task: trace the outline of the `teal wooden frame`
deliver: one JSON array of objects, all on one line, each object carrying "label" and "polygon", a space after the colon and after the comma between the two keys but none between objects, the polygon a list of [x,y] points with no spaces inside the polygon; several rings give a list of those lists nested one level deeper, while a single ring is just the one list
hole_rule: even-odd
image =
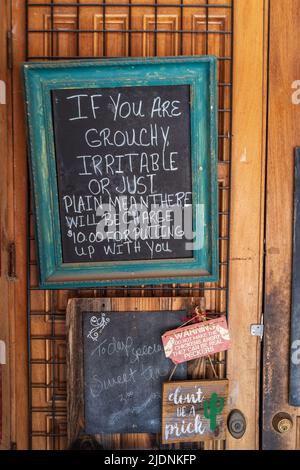
[{"label": "teal wooden frame", "polygon": [[[25,82],[31,175],[34,195],[36,222],[36,233],[40,279],[39,288],[67,288],[174,283],[212,282],[217,281],[219,272],[218,249],[218,194],[217,171],[217,101],[216,58],[212,56],[196,57],[144,58],[63,61],[46,63],[26,63],[23,67]],[[183,259],[130,261],[91,263],[63,263],[62,253],[53,125],[52,117],[51,90],[67,88],[91,88],[133,86],[182,85],[191,86],[191,138],[193,217],[193,230],[197,231],[200,221],[196,210],[197,204],[203,204],[205,227],[203,249],[195,250],[192,258]]]}]

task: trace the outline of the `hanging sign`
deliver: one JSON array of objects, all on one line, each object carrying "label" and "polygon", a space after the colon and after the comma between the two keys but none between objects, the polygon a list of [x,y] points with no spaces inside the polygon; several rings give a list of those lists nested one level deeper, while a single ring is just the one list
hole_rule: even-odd
[{"label": "hanging sign", "polygon": [[2,437],[3,416],[3,401],[2,397],[3,393],[2,390],[3,384],[2,386],[3,380],[3,366],[6,362],[6,348],[4,340],[0,340],[0,443],[1,445]]},{"label": "hanging sign", "polygon": [[211,440],[225,440],[226,428],[228,389],[228,380],[203,381],[194,381],[172,382],[164,383],[163,388],[162,432],[162,442],[165,444]]},{"label": "hanging sign", "polygon": [[230,348],[230,340],[228,328],[225,316],[218,318],[218,319],[201,322],[166,332],[162,337],[166,357],[170,358],[175,364],[179,364],[188,361],[227,350]]},{"label": "hanging sign", "polygon": [[24,65],[30,145],[30,161],[35,203],[36,229],[39,256],[40,288],[48,288],[181,282],[210,282],[218,279],[217,140],[217,104],[216,59],[212,57],[185,57],[180,58],[122,59],[32,64]]}]

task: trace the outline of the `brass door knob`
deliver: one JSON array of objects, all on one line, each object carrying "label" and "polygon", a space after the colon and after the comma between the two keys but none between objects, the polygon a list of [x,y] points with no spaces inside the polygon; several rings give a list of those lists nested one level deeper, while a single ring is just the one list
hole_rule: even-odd
[{"label": "brass door knob", "polygon": [[273,427],[278,433],[283,434],[291,430],[293,426],[293,422],[291,417],[285,413],[278,413],[273,419]]}]

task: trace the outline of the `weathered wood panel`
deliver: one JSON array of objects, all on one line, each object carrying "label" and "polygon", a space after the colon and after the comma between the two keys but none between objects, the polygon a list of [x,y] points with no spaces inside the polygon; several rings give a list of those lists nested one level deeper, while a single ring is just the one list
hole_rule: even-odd
[{"label": "weathered wood panel", "polygon": [[[225,314],[227,307],[228,221],[230,173],[229,159],[230,151],[231,60],[231,36],[225,33],[231,30],[231,11],[227,8],[210,8],[207,21],[205,8],[193,6],[182,10],[176,6],[177,0],[172,0],[174,7],[162,7],[156,16],[152,0],[147,0],[149,7],[135,6],[131,21],[132,28],[147,30],[136,34],[121,33],[129,27],[130,17],[128,7],[106,5],[105,28],[118,31],[104,35],[100,33],[80,34],[78,42],[74,31],[77,27],[102,29],[104,22],[102,8],[86,7],[81,9],[78,25],[76,7],[56,6],[53,18],[49,7],[39,7],[30,19],[30,28],[48,28],[56,24],[57,29],[68,29],[72,32],[31,34],[29,38],[28,58],[52,56],[67,57],[77,54],[82,57],[196,54],[216,54],[219,58],[219,81],[223,84],[219,91],[219,127],[220,131],[219,148],[220,256],[220,282],[203,286],[206,290],[193,291],[191,285],[182,285],[180,290],[173,285],[164,289],[109,289],[49,292],[36,290],[37,274],[34,235],[34,221],[31,215],[30,268],[31,273],[30,316],[31,334],[36,337],[31,341],[32,381],[38,385],[32,389],[32,406],[49,410],[53,405],[57,411],[53,416],[50,412],[32,413],[33,449],[63,449],[66,445],[65,307],[69,297],[128,296],[136,296],[205,295],[207,310]],[[228,448],[254,448],[257,444],[258,429],[257,414],[258,404],[257,387],[258,341],[248,337],[250,323],[259,316],[261,274],[263,209],[262,205],[263,153],[264,132],[262,127],[264,109],[263,102],[264,82],[263,23],[264,6],[269,2],[262,0],[236,0],[235,5],[235,54],[234,81],[236,88],[233,106],[234,112],[233,128],[234,142],[232,173],[231,264],[230,305],[231,331],[235,344],[229,356],[228,371],[231,381],[231,406],[241,408],[247,416],[247,433],[240,442],[229,437],[227,443]],[[12,354],[17,367],[12,389],[12,435],[19,448],[28,446],[28,418],[26,354],[27,350],[26,285],[26,196],[27,192],[26,169],[26,144],[24,128],[23,100],[19,63],[25,59],[25,1],[11,0],[14,36],[14,159],[9,180],[16,183],[9,188],[14,196],[11,200],[11,209],[16,208],[11,225],[17,237],[17,262],[16,305],[13,294],[10,301]],[[151,436],[128,435],[112,437],[114,447],[157,447]],[[205,360],[199,360],[192,375],[195,379],[213,376]],[[215,356],[219,377],[225,377],[225,353]],[[223,441],[200,445],[206,449],[222,449]],[[186,33],[181,36],[174,32],[181,27],[194,30],[195,34]],[[155,25],[163,31],[155,39],[153,31]],[[214,4],[230,4],[230,0],[214,0]],[[207,28],[221,34],[202,34]],[[244,227],[248,224],[254,227],[249,234]],[[197,5],[208,3],[204,0],[197,0]],[[253,396],[257,397],[253,406]],[[53,430],[57,436],[51,437]],[[18,322],[15,326],[16,313]]]},{"label": "weathered wood panel", "polygon": [[239,409],[246,416],[247,426],[244,436],[239,441],[229,437],[227,443],[229,449],[256,449],[259,444],[258,414],[259,410],[259,383],[260,341],[250,335],[250,324],[260,323],[262,303],[263,234],[264,206],[264,196],[265,132],[266,120],[265,107],[266,103],[265,60],[267,51],[265,42],[266,38],[267,2],[259,0],[237,0],[235,14],[235,40],[233,106],[233,137],[231,211],[230,272],[229,281],[229,325],[231,334],[232,346],[228,354],[228,374],[230,393],[230,407]]},{"label": "weathered wood panel", "polygon": [[[296,418],[300,411],[288,405],[289,357],[290,334],[291,290],[292,255],[294,155],[294,147],[299,146],[300,138],[299,122],[300,118],[300,106],[292,103],[293,82],[300,79],[299,42],[300,0],[270,0],[270,52],[269,75],[269,116],[268,139],[267,196],[266,243],[266,288],[264,357],[263,400],[263,448],[293,450],[296,442]],[[279,413],[289,413],[294,421],[293,429],[282,434],[273,428],[273,417]]]}]

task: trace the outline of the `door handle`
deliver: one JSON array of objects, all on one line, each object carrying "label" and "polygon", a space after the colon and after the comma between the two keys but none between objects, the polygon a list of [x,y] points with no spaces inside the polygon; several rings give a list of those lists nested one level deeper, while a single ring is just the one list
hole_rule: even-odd
[{"label": "door handle", "polygon": [[289,431],[293,428],[293,422],[292,417],[285,413],[278,413],[273,419],[272,423],[274,430],[281,434],[283,434]]}]

